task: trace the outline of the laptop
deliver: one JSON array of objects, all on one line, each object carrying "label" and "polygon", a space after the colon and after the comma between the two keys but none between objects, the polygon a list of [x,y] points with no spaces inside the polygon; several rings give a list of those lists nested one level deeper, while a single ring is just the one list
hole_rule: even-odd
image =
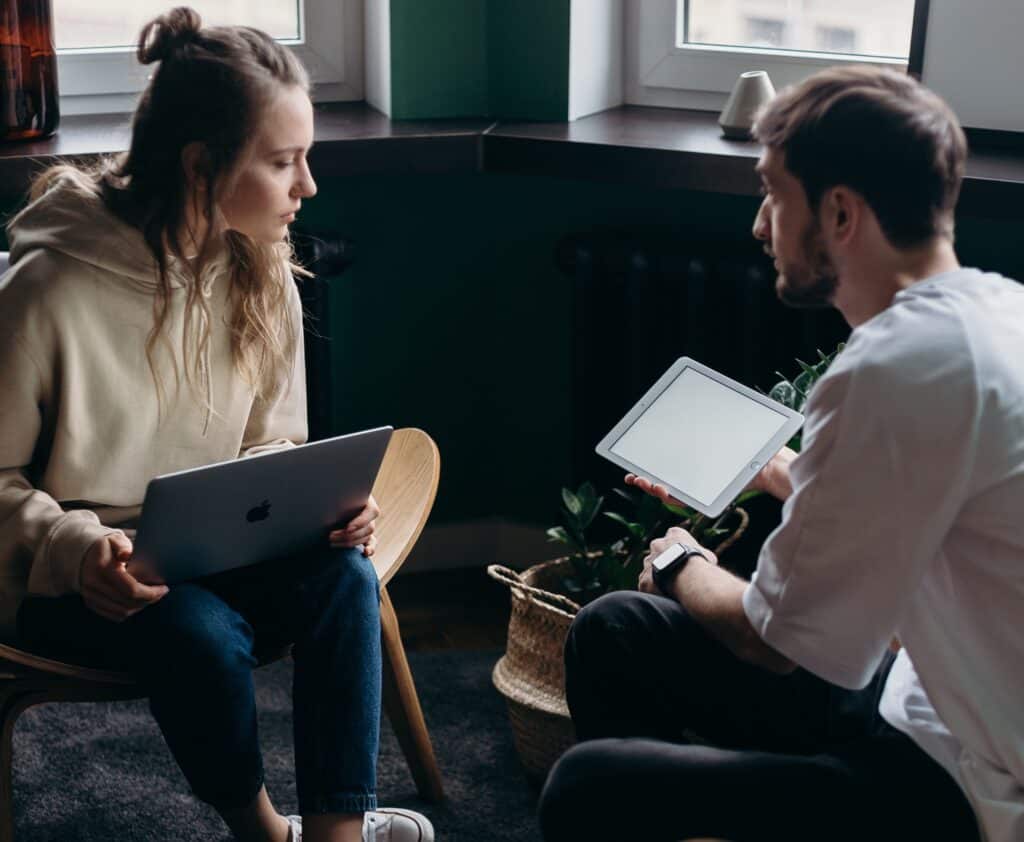
[{"label": "laptop", "polygon": [[326,546],[330,529],[358,513],[367,502],[393,430],[389,425],[260,455],[233,460],[156,477],[147,485],[131,565],[140,577],[150,572],[171,584]]}]

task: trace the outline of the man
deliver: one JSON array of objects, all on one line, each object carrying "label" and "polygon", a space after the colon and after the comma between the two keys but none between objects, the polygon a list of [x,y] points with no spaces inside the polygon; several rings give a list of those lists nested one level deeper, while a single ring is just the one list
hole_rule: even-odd
[{"label": "man", "polygon": [[[756,122],[755,135],[766,147],[757,167],[765,189],[753,232],[776,262],[778,297],[792,306],[836,306],[853,328],[849,343],[810,395],[801,454],[784,450],[761,472],[757,486],[785,501],[782,523],[765,543],[750,583],[716,566],[716,557],[680,528],[653,542],[638,589],[606,596],[580,611],[566,643],[567,698],[581,742],[555,765],[541,798],[540,817],[545,839],[673,840],[704,836],[746,840],[1009,840],[1024,840],[1024,379],[1024,288],[1002,277],[960,267],[953,248],[953,213],[964,169],[967,144],[950,108],[909,76],[866,68],[827,70],[777,97]],[[688,548],[677,565],[652,579],[651,560],[677,542]],[[665,499],[667,490],[631,476],[628,481]]]}]

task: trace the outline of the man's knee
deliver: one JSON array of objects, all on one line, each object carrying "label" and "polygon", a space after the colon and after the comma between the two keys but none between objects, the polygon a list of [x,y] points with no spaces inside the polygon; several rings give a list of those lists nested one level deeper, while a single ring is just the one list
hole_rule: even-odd
[{"label": "man's knee", "polygon": [[635,591],[616,591],[603,596],[581,609],[569,630],[565,650],[567,669],[573,670],[585,663],[607,667],[618,664],[625,668],[639,655],[649,650],[661,635],[654,621],[658,607],[651,601],[657,598]]},{"label": "man's knee", "polygon": [[543,838],[547,841],[595,838],[593,828],[588,829],[588,823],[601,814],[598,806],[607,798],[616,798],[616,791],[621,779],[615,770],[618,757],[616,747],[622,745],[620,740],[594,740],[576,745],[564,754],[553,767],[543,788],[538,805],[538,816]]}]

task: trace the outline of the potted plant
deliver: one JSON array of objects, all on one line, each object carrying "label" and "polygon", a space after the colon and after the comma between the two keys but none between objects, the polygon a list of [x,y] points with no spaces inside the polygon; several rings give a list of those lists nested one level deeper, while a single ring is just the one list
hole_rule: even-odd
[{"label": "potted plant", "polygon": [[[568,554],[518,572],[497,564],[488,566],[488,575],[511,588],[512,607],[506,652],[493,668],[493,682],[508,704],[517,749],[529,777],[542,783],[552,763],[575,741],[564,694],[563,648],[568,628],[581,607],[606,592],[635,588],[651,541],[663,535],[672,525],[682,525],[701,543],[720,555],[744,535],[750,519],[744,505],[755,505],[762,499],[775,507],[776,514],[765,519],[770,530],[777,521],[778,504],[755,491],[743,493],[719,518],[709,518],[687,507],[667,504],[636,489],[613,489],[616,511],[605,507],[605,497],[586,481],[575,490],[561,489],[561,524],[548,529],[549,540],[566,546]],[[801,371],[792,381],[784,376],[770,389],[769,396],[789,407],[801,412],[814,383],[823,375],[843,345],[829,356],[818,351],[818,361],[811,365],[797,359]],[[743,559],[737,573],[748,576],[751,559]],[[758,546],[767,532],[755,529]],[[799,434],[788,445],[799,451]]]}]

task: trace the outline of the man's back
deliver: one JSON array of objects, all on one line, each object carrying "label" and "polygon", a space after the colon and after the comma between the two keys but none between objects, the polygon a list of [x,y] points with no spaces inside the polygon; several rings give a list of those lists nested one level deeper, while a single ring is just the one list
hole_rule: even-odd
[{"label": "man's back", "polygon": [[[950,348],[959,358],[946,361],[937,353],[934,361],[948,384],[947,399],[932,408],[946,415],[951,440],[931,458],[948,465],[950,479],[962,483],[947,498],[958,506],[941,544],[912,597],[897,630],[907,652],[895,663],[882,703],[882,714],[896,727],[907,732],[962,782],[986,822],[1024,823],[1024,626],[1019,621],[1024,609],[1024,369],[1019,365],[1024,345],[1024,287],[1000,277],[963,270],[900,294],[915,313],[928,316],[950,333]],[[920,695],[914,672],[941,720],[937,722]]]},{"label": "man's back", "polygon": [[861,686],[873,671],[891,634],[896,633],[905,647],[889,677],[880,707],[884,718],[915,741],[962,783],[986,825],[1016,828],[1007,838],[1024,838],[1024,627],[1017,620],[1024,612],[1024,371],[1018,363],[1024,347],[1024,288],[1004,277],[959,269],[930,278],[897,293],[889,307],[860,326],[810,398],[804,451],[792,466],[794,488],[785,523],[766,544],[749,596],[767,640],[827,679],[844,686]]}]

